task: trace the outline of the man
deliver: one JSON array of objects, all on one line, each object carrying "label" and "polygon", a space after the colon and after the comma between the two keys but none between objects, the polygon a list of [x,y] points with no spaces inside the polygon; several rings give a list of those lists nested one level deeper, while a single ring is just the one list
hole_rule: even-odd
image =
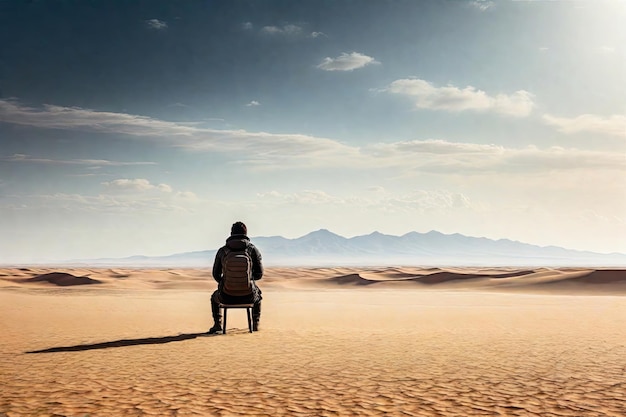
[{"label": "man", "polygon": [[221,324],[222,318],[219,304],[240,304],[253,303],[252,315],[253,321],[253,330],[258,332],[261,312],[261,291],[254,282],[261,279],[263,275],[262,257],[258,249],[252,244],[247,236],[247,226],[241,222],[235,222],[231,228],[231,236],[226,240],[226,244],[217,251],[212,272],[213,277],[218,283],[218,289],[212,294],[211,302],[214,324],[208,333],[213,334],[223,331]]}]

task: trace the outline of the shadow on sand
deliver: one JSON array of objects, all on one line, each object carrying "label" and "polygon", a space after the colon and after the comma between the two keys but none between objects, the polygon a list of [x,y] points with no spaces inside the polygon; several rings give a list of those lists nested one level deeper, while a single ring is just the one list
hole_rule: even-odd
[{"label": "shadow on sand", "polygon": [[38,350],[24,352],[28,354],[81,351],[99,349],[103,349],[121,347],[140,345],[161,344],[192,339],[199,337],[208,337],[217,336],[220,334],[196,333],[192,333],[190,334],[182,334],[175,336],[169,336],[148,338],[130,339],[125,339],[107,342],[60,347],[56,347]]}]

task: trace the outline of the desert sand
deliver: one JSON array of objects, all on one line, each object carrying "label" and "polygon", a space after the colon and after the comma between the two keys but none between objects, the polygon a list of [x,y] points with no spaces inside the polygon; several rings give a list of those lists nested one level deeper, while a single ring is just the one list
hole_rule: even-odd
[{"label": "desert sand", "polygon": [[209,298],[215,286],[208,269],[110,269],[4,268],[0,272],[0,416],[234,416],[238,415],[349,416],[626,416],[626,271],[617,269],[415,268],[269,268],[260,284],[264,297],[260,332],[248,333],[243,311],[230,312],[227,335],[206,335],[211,323]]}]

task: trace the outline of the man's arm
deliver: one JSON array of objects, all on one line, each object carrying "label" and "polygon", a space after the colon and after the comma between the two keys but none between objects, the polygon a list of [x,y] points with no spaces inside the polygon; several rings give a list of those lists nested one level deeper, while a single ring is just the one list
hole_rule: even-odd
[{"label": "man's arm", "polygon": [[213,277],[218,283],[221,282],[222,278],[222,263],[221,259],[222,251],[220,248],[216,254],[212,272]]},{"label": "man's arm", "polygon": [[259,280],[262,278],[264,271],[262,261],[262,257],[260,252],[255,246],[251,245],[252,269],[252,277],[254,281]]}]

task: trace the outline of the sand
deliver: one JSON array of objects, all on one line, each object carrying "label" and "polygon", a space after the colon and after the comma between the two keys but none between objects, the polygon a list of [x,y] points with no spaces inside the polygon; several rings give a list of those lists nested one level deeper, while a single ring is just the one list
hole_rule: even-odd
[{"label": "sand", "polygon": [[234,416],[238,415],[349,416],[387,415],[400,416],[626,416],[626,271],[611,269],[475,269],[366,268],[268,269],[262,284],[264,295],[261,331],[250,334],[242,311],[230,311],[227,335],[205,335],[211,324],[209,297],[215,286],[207,270],[5,268],[0,271],[0,416]]}]

